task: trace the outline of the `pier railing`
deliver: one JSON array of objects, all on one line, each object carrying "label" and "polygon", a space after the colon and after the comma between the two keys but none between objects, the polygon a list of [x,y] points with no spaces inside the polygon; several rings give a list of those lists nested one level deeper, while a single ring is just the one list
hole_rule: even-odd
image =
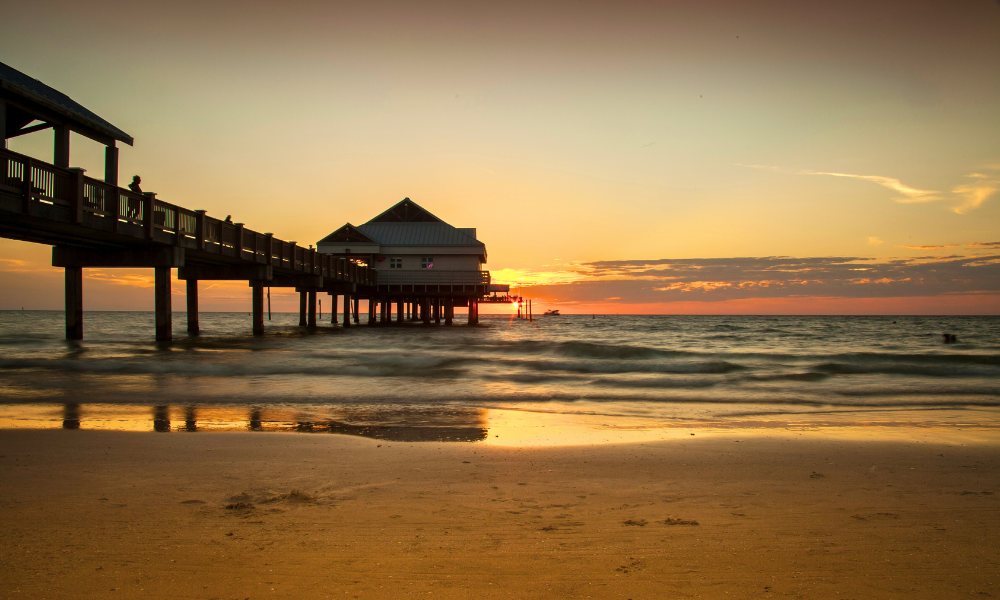
[{"label": "pier railing", "polygon": [[28,215],[156,243],[171,245],[301,273],[347,280],[364,285],[376,285],[377,277],[374,269],[358,265],[346,259],[320,253],[274,237],[272,233],[262,233],[247,229],[244,225],[209,217],[204,210],[192,210],[157,199],[154,193],[140,194],[85,176],[83,169],[61,167],[0,148],[0,191],[19,199],[19,206],[12,207],[5,201],[0,206]]}]

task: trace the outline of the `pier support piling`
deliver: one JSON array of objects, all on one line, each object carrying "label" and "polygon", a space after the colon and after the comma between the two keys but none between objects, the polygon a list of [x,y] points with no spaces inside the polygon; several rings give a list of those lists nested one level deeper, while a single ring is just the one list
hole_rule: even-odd
[{"label": "pier support piling", "polygon": [[190,335],[198,335],[200,331],[199,322],[198,291],[198,279],[187,279],[186,284],[187,318],[187,330]]},{"label": "pier support piling", "polygon": [[347,328],[351,326],[351,306],[352,308],[351,298],[350,294],[345,293],[343,300],[343,327]]},{"label": "pier support piling", "polygon": [[252,307],[253,335],[259,336],[264,334],[263,305],[263,292],[264,284],[260,281],[251,281],[252,297]]},{"label": "pier support piling", "polygon": [[171,267],[156,266],[154,270],[154,296],[156,341],[170,341],[172,337],[172,316],[170,279]]},{"label": "pier support piling", "polygon": [[307,323],[306,319],[307,305],[307,297],[305,291],[300,291],[299,294],[300,305],[299,308],[299,327],[306,327]]},{"label": "pier support piling", "polygon": [[317,316],[316,312],[317,304],[317,294],[315,290],[308,290],[308,329],[315,329],[317,326]]},{"label": "pier support piling", "polygon": [[468,307],[468,325],[472,326],[478,324],[478,301],[470,297]]},{"label": "pier support piling", "polygon": [[65,275],[65,314],[66,340],[83,340],[83,318],[82,267],[64,267]]}]

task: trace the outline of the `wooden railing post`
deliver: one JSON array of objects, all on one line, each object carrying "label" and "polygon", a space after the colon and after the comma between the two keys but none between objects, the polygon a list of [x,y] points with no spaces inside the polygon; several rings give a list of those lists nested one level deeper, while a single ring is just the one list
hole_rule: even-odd
[{"label": "wooden railing post", "polygon": [[148,192],[143,194],[142,202],[143,212],[143,225],[145,233],[145,237],[148,241],[153,239],[153,218],[155,202],[155,193]]},{"label": "wooden railing post", "polygon": [[244,223],[234,223],[235,231],[235,237],[234,248],[236,252],[236,257],[242,261],[243,245],[243,235]]},{"label": "wooden railing post", "polygon": [[83,219],[84,197],[84,176],[85,170],[81,168],[69,168],[71,175],[70,197],[69,199],[74,223],[82,223]]},{"label": "wooden railing post", "polygon": [[[106,195],[105,202],[105,209],[108,213],[112,223],[112,232],[117,233],[119,229],[120,207],[120,194],[118,188],[115,186],[110,189],[110,199],[109,201]],[[108,206],[108,202],[110,202],[110,209]]]},{"label": "wooden railing post", "polygon": [[201,209],[195,211],[197,215],[196,218],[196,247],[200,250],[205,250],[205,236],[206,210]]},{"label": "wooden railing post", "polygon": [[[273,243],[273,233],[269,232],[262,234],[264,235],[265,259],[266,264],[273,265],[274,258]],[[280,260],[277,266],[281,267]]]},{"label": "wooden railing post", "polygon": [[33,191],[32,176],[32,161],[30,158],[26,158],[23,163],[22,184],[22,211],[25,215],[29,214]]}]

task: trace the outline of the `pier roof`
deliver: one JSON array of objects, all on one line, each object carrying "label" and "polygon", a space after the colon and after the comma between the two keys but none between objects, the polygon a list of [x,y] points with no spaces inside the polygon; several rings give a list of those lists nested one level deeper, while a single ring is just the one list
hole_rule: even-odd
[{"label": "pier roof", "polygon": [[443,221],[407,197],[364,224],[354,227],[348,223],[319,241],[317,245],[336,246],[352,243],[352,251],[356,253],[361,250],[353,245],[371,244],[379,246],[378,252],[386,252],[386,247],[404,247],[408,248],[425,247],[429,250],[435,248],[449,248],[452,253],[478,255],[481,262],[486,262],[486,251],[485,244],[476,238],[476,230],[472,228],[457,228]]},{"label": "pier roof", "polygon": [[380,244],[386,246],[471,246],[484,247],[484,244],[463,230],[442,222],[369,222],[359,227],[360,231]]},{"label": "pier roof", "polygon": [[366,225],[371,223],[382,222],[432,222],[445,223],[440,219],[407,197],[395,205],[369,221]]},{"label": "pier roof", "polygon": [[103,143],[120,141],[133,146],[134,138],[61,92],[5,64],[0,61],[0,97],[7,100],[5,135],[10,137],[35,120],[56,120],[64,123],[74,131]]},{"label": "pier roof", "polygon": [[357,228],[351,224],[347,223],[324,238],[319,240],[318,244],[331,243],[348,243],[379,244],[363,233]]}]

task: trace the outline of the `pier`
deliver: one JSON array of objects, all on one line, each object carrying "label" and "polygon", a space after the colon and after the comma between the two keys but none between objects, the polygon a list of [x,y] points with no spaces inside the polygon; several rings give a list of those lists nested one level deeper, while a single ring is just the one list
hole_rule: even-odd
[{"label": "pier", "polygon": [[156,340],[172,339],[170,276],[173,268],[186,284],[189,334],[198,334],[198,282],[204,280],[246,280],[251,290],[253,334],[264,333],[264,287],[294,287],[302,296],[309,319],[305,325],[315,327],[316,293],[340,294],[347,298],[371,295],[377,283],[375,271],[351,261],[325,255],[244,226],[208,216],[204,210],[192,210],[157,199],[153,193],[138,194],[110,183],[86,177],[81,169],[65,168],[0,148],[0,237],[53,245],[52,264],[65,270],[66,339],[83,339],[83,308],[82,277],[84,268],[153,268]]},{"label": "pier", "polygon": [[[132,145],[133,138],[60,92],[0,62],[0,237],[52,245],[52,265],[64,269],[66,339],[83,339],[83,269],[88,268],[148,268],[154,271],[155,339],[162,342],[172,339],[171,272],[186,282],[187,332],[198,335],[198,282],[205,280],[247,280],[251,296],[252,333],[260,336],[264,332],[265,287],[293,287],[300,295],[300,326],[317,328],[317,295],[323,293],[332,295],[332,322],[337,323],[338,296],[342,300],[344,328],[359,322],[359,300],[368,300],[368,324],[392,323],[392,305],[396,304],[397,321],[403,321],[404,309],[409,320],[451,324],[456,306],[468,307],[470,325],[478,322],[478,299],[488,293],[489,272],[478,272],[473,280],[454,281],[438,271],[434,280],[380,282],[378,272],[361,258],[326,254],[245,226],[159,199],[155,193],[143,193],[119,186],[118,143]],[[83,169],[70,167],[70,131],[105,145],[104,179],[89,178]],[[53,158],[50,163],[7,150],[7,139],[48,129],[53,130]]]}]

